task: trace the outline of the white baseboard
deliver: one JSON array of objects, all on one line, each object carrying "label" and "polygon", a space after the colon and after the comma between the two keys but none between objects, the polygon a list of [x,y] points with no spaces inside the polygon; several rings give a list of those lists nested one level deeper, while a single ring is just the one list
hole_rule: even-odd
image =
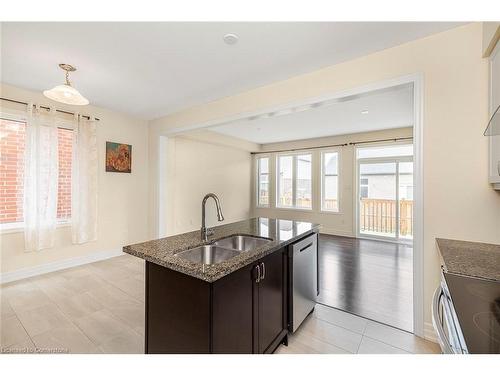
[{"label": "white baseboard", "polygon": [[122,249],[117,249],[113,250],[93,253],[88,255],[72,258],[31,267],[24,268],[14,271],[2,273],[0,275],[0,284],[11,282],[56,271],[107,259],[118,256],[123,255]]},{"label": "white baseboard", "polygon": [[320,229],[320,233],[325,234],[341,236],[348,237],[355,237],[352,232],[348,231],[337,230],[332,228],[328,228],[323,226]]},{"label": "white baseboard", "polygon": [[435,343],[438,343],[436,333],[432,324],[433,323],[424,322],[424,338],[429,341],[431,341]]}]

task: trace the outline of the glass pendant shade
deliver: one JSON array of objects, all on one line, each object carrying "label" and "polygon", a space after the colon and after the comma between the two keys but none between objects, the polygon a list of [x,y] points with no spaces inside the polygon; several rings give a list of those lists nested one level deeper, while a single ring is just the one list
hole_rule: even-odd
[{"label": "glass pendant shade", "polygon": [[43,93],[45,96],[55,101],[71,105],[89,105],[89,100],[82,96],[76,89],[69,85],[64,84],[56,86],[50,90],[45,90]]},{"label": "glass pendant shade", "polygon": [[485,136],[493,136],[500,135],[500,106],[499,106],[494,113],[490,120],[486,129],[484,133]]}]

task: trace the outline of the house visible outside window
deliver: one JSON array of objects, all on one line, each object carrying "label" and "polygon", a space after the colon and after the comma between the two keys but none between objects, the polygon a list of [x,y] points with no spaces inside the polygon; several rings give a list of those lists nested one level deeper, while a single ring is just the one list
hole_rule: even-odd
[{"label": "house visible outside window", "polygon": [[[0,186],[0,224],[4,226],[17,223],[22,226],[23,218],[24,171],[25,142],[26,122],[18,121],[4,119],[0,119],[0,178],[2,182]],[[58,128],[58,144],[59,164],[58,185],[57,218],[61,221],[68,221],[71,217],[71,181],[73,134],[72,130],[63,128]]]},{"label": "house visible outside window", "polygon": [[361,178],[360,181],[360,198],[368,198],[368,194],[369,184],[368,178]]},{"label": "house visible outside window", "polygon": [[278,173],[277,180],[277,207],[286,208],[312,209],[312,154],[301,154],[299,155],[287,155],[279,156],[277,166]]},{"label": "house visible outside window", "polygon": [[0,119],[0,178],[2,182],[0,186],[0,224],[23,222],[23,217],[24,154],[25,142],[25,122]]},{"label": "house visible outside window", "polygon": [[278,156],[278,200],[276,205],[279,207],[293,208],[293,163],[294,156]]},{"label": "house visible outside window", "polygon": [[339,184],[338,163],[339,156],[338,152],[327,151],[322,153],[322,210],[324,211],[339,212],[339,205],[338,188]]},{"label": "house visible outside window", "polygon": [[312,157],[311,153],[306,155],[296,155],[296,193],[295,208],[310,209],[312,208],[312,174],[311,176],[312,168]]},{"label": "house visible outside window", "polygon": [[269,206],[269,157],[262,157],[257,159],[258,187],[257,206]]}]

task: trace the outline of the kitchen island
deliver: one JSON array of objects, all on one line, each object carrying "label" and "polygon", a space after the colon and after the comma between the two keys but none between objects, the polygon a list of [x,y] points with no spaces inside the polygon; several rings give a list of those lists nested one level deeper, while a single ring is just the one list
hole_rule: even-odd
[{"label": "kitchen island", "polygon": [[124,247],[123,251],[146,260],[145,295],[145,353],[272,353],[282,342],[286,343],[290,320],[290,269],[290,246],[309,237],[316,237],[320,226],[312,223],[266,218],[255,218],[214,227],[214,232],[205,242],[200,235],[200,230]]}]

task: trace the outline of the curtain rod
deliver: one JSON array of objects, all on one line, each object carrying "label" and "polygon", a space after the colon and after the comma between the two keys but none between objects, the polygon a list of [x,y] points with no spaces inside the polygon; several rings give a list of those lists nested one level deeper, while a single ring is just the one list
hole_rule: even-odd
[{"label": "curtain rod", "polygon": [[[19,104],[25,105],[29,105],[29,103],[24,102],[6,98],[0,97],[0,99],[6,101]],[[70,115],[74,115],[76,113],[67,111],[56,109],[56,112],[62,113]],[[43,109],[50,110],[50,107],[44,106],[38,106]],[[82,117],[87,119],[89,120],[92,118],[89,116],[85,115],[81,115]],[[99,118],[95,118],[96,121],[100,121],[100,119]]]},{"label": "curtain rod", "polygon": [[251,152],[252,155],[259,154],[264,154],[282,152],[292,152],[306,150],[319,149],[333,147],[341,147],[353,145],[364,144],[392,141],[397,142],[397,141],[414,139],[411,137],[400,137],[398,138],[394,138],[374,140],[354,142],[335,144],[325,145],[321,146],[305,147],[291,149],[281,150],[276,150],[255,152]]}]

